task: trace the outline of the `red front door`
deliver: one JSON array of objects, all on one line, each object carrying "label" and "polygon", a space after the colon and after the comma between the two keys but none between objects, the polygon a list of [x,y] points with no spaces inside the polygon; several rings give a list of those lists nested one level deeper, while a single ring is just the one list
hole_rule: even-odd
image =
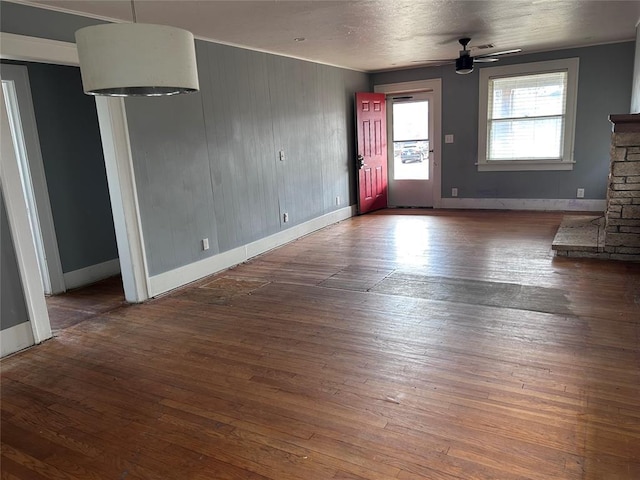
[{"label": "red front door", "polygon": [[387,148],[385,95],[376,93],[356,93],[357,146],[358,188],[359,192],[358,201],[358,210],[360,214],[387,207]]}]

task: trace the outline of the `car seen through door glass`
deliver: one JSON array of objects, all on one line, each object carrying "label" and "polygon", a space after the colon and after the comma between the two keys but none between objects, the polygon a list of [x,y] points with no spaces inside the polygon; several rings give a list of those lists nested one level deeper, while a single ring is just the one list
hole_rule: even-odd
[{"label": "car seen through door glass", "polygon": [[428,101],[411,101],[409,96],[406,101],[393,102],[393,121],[394,169],[394,179],[429,179],[429,155],[430,145],[428,131]]}]

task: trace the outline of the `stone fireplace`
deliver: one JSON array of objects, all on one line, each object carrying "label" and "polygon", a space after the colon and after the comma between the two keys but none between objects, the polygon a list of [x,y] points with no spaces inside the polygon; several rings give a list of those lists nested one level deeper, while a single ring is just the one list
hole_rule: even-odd
[{"label": "stone fireplace", "polygon": [[628,114],[624,115],[611,115],[610,120],[613,124],[613,130],[611,148],[611,160],[607,196],[607,205],[605,215],[604,253],[613,259],[640,261],[640,114]]},{"label": "stone fireplace", "polygon": [[611,145],[611,156],[605,215],[569,215],[565,216],[556,235],[552,247],[557,256],[599,258],[640,262],[640,114],[610,115],[613,126]]}]

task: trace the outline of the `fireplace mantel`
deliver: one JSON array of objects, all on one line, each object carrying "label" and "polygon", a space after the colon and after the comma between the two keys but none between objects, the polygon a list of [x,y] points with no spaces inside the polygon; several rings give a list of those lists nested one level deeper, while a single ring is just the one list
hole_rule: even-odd
[{"label": "fireplace mantel", "polygon": [[613,114],[609,116],[609,120],[613,123],[613,133],[634,132],[640,132],[640,114]]}]

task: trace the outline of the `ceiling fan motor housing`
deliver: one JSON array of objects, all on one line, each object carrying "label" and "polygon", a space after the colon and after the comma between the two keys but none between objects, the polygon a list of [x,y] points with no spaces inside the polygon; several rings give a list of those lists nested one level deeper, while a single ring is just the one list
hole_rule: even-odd
[{"label": "ceiling fan motor housing", "polygon": [[456,73],[461,74],[470,74],[473,70],[473,58],[468,54],[462,54],[456,61]]}]

